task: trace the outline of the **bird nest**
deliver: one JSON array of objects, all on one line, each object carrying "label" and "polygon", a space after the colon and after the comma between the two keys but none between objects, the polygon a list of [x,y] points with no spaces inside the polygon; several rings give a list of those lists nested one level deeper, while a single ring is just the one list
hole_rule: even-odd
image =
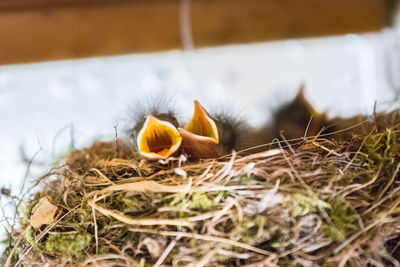
[{"label": "bird nest", "polygon": [[263,152],[253,154],[237,152],[215,159],[190,162],[183,156],[155,162],[140,160],[132,147],[120,139],[109,142],[94,142],[90,147],[75,151],[66,156],[62,166],[56,166],[38,180],[44,185],[27,203],[20,227],[10,231],[7,249],[3,260],[6,265],[45,266],[174,266],[398,266],[400,259],[400,120],[396,118],[393,123],[373,127],[369,133],[357,133],[357,126],[340,132],[350,132],[338,138],[322,136],[267,144]]}]

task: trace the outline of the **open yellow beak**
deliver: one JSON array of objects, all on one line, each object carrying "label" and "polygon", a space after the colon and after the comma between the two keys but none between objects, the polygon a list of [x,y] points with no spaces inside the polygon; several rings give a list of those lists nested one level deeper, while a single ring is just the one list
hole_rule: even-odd
[{"label": "open yellow beak", "polygon": [[205,110],[197,100],[193,102],[195,106],[194,114],[190,122],[186,125],[184,129],[179,128],[179,131],[183,139],[182,141],[182,145],[188,155],[193,159],[200,159],[215,158],[219,157],[223,155],[223,148],[219,144],[219,136],[217,126],[213,119],[209,116],[206,110]]},{"label": "open yellow beak", "polygon": [[194,102],[195,107],[194,114],[191,120],[184,128],[187,131],[194,134],[195,138],[200,141],[204,141],[208,143],[212,143],[217,144],[219,143],[219,137],[218,130],[216,124],[213,119],[211,119],[206,110],[201,105],[196,99]]},{"label": "open yellow beak", "polygon": [[153,116],[148,116],[146,120],[137,137],[137,144],[139,152],[144,157],[148,159],[165,159],[169,157],[178,150],[182,142],[182,138],[179,132],[174,125],[166,121],[160,120]]}]

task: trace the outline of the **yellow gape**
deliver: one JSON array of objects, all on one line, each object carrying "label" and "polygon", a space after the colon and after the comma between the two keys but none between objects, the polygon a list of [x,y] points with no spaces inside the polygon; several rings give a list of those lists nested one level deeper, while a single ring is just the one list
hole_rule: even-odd
[{"label": "yellow gape", "polygon": [[190,122],[186,125],[184,129],[190,133],[194,134],[195,138],[201,141],[217,144],[219,143],[219,139],[218,130],[216,124],[213,119],[211,119],[207,112],[196,99],[194,102],[195,107],[194,114]]},{"label": "yellow gape", "polygon": [[144,157],[148,159],[166,159],[179,149],[182,141],[182,138],[179,132],[174,125],[167,121],[163,121],[158,119],[153,116],[148,116],[143,126],[139,132],[137,139],[137,144],[140,154]]}]

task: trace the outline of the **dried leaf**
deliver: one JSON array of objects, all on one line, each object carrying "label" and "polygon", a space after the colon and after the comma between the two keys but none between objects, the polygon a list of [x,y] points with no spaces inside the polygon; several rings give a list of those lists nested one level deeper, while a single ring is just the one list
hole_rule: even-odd
[{"label": "dried leaf", "polygon": [[55,220],[55,218],[58,207],[54,205],[49,201],[47,197],[42,197],[39,201],[33,208],[32,212],[32,216],[30,218],[30,223],[34,228],[38,228],[42,226],[43,225],[47,225],[53,223]]}]

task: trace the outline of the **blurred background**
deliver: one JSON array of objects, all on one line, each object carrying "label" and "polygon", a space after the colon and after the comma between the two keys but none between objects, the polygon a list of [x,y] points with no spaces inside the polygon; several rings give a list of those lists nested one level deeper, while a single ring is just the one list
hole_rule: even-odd
[{"label": "blurred background", "polygon": [[[380,110],[396,107],[400,85],[400,47],[398,3],[394,0],[245,0],[87,0],[1,0],[0,5],[0,152],[0,186],[17,194],[26,180],[25,190],[31,186],[34,178],[45,172],[53,161],[72,147],[81,148],[95,139],[111,140],[115,134],[115,126],[123,122],[127,115],[127,106],[150,95],[161,93],[176,99],[178,105],[188,116],[192,111],[192,100],[197,99],[206,107],[224,106],[246,117],[251,124],[259,125],[268,121],[276,108],[293,98],[301,84],[305,83],[305,95],[319,112],[326,111],[329,117],[372,113],[375,105]],[[3,195],[0,199],[3,208],[0,212],[2,224],[6,224],[5,218],[14,212],[7,207],[7,198]],[[32,159],[34,163],[28,170],[27,165]]]}]

